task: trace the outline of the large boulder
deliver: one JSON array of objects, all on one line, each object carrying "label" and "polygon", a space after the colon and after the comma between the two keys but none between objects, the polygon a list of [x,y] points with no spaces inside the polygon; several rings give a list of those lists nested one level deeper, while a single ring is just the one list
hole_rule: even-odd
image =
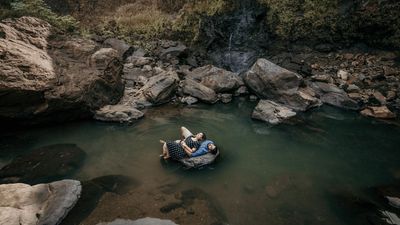
[{"label": "large boulder", "polygon": [[198,99],[204,102],[213,104],[214,103],[218,101],[217,95],[215,91],[192,79],[187,79],[182,82],[182,89],[183,93],[189,95]]},{"label": "large boulder", "polygon": [[244,80],[246,84],[250,89],[250,90],[262,99],[266,99],[273,100],[297,111],[304,111],[312,107],[320,105],[320,101],[314,97],[314,93],[309,90],[305,91],[300,87],[303,82],[302,77],[296,73],[289,71],[265,59],[259,59],[245,75]]},{"label": "large boulder", "polygon": [[168,102],[173,95],[174,95],[179,85],[179,79],[176,73],[174,72],[164,72],[164,73],[151,77],[148,81],[141,89],[141,91],[145,97],[148,101],[154,104],[159,104]]},{"label": "large boulder", "polygon": [[337,107],[345,109],[354,110],[359,110],[359,106],[357,102],[350,98],[346,92],[338,87],[334,84],[319,82],[314,82],[309,84],[309,86],[313,88],[323,103]]},{"label": "large boulder", "polygon": [[121,79],[122,65],[117,58],[118,52],[112,49],[100,49],[95,42],[84,39],[65,36],[55,33],[50,25],[45,21],[30,17],[21,17],[23,18],[4,20],[0,25],[0,33],[4,34],[0,38],[0,119],[12,119],[33,122],[33,119],[56,120],[74,119],[90,115],[92,111],[105,105],[117,103],[123,92],[124,87]]},{"label": "large boulder", "polygon": [[87,155],[84,151],[74,144],[55,144],[57,145],[52,145],[41,147],[30,152],[19,156],[14,159],[7,165],[0,169],[0,183],[12,183],[21,182],[31,184],[35,184],[53,181],[70,175],[82,166],[83,161]]},{"label": "large boulder", "polygon": [[111,222],[105,222],[97,224],[98,225],[178,225],[172,221],[168,220],[163,220],[156,218],[151,218],[147,217],[145,218],[140,219],[136,220],[133,220],[117,219]]},{"label": "large boulder", "polygon": [[39,184],[32,186],[21,183],[0,185],[0,224],[15,225],[35,225],[39,224],[44,225],[58,225],[62,220],[74,206],[79,199],[82,188],[79,181],[71,180],[63,180],[47,184]]},{"label": "large boulder", "polygon": [[205,86],[212,89],[217,93],[226,92],[233,92],[240,87],[244,85],[242,78],[238,74],[210,65],[205,66],[197,68],[192,71],[188,74],[189,77],[194,79],[198,81]]},{"label": "large boulder", "polygon": [[293,110],[282,105],[269,100],[260,100],[260,101],[254,110],[252,114],[252,118],[266,122],[272,125],[275,125],[283,122],[295,116],[296,116],[296,112],[293,111]]}]

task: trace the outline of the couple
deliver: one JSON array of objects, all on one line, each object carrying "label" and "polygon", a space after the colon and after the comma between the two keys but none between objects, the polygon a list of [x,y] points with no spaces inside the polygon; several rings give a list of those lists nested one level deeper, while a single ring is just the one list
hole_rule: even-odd
[{"label": "couple", "polygon": [[195,157],[203,155],[208,153],[217,154],[217,146],[210,140],[206,140],[206,136],[204,132],[199,133],[194,136],[186,127],[181,127],[181,132],[182,140],[172,141],[167,141],[159,140],[163,144],[162,151],[162,155],[159,156],[165,159],[181,160],[181,159],[189,157]]}]

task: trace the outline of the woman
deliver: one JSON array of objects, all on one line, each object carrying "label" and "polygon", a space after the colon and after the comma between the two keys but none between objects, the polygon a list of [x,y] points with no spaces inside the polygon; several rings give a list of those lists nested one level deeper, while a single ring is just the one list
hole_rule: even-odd
[{"label": "woman", "polygon": [[194,152],[196,150],[200,147],[202,141],[206,139],[206,135],[202,132],[195,135],[192,134],[187,128],[183,127],[181,127],[181,134],[184,139],[183,141],[178,140],[176,141],[170,141],[166,142],[162,140],[159,141],[163,144],[163,149],[161,157],[165,159],[171,158],[175,160],[179,160],[183,158],[187,157],[187,152],[192,151]]}]

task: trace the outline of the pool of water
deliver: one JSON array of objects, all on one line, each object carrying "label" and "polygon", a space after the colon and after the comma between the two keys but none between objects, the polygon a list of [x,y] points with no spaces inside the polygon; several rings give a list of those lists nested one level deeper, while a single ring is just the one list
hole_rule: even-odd
[{"label": "pool of water", "polygon": [[[87,159],[79,171],[70,177],[75,179],[86,180],[105,175],[114,174],[127,175],[140,181],[141,185],[150,189],[165,180],[178,181],[182,187],[199,187],[212,196],[220,205],[230,224],[342,224],[344,218],[334,210],[329,193],[335,189],[358,190],[390,182],[397,178],[400,172],[400,127],[364,118],[355,113],[342,111],[328,107],[324,107],[305,114],[296,124],[270,127],[261,122],[252,120],[250,116],[255,103],[237,100],[229,104],[199,105],[188,107],[168,105],[147,110],[145,118],[131,125],[114,124],[94,122],[81,122],[28,130],[14,134],[10,137],[3,135],[2,145],[7,151],[0,152],[0,167],[9,162],[15,155],[45,145],[63,143],[75,143],[87,153]],[[179,126],[185,126],[194,132],[204,131],[221,149],[221,156],[216,164],[201,170],[187,171],[174,164],[164,165],[159,158],[161,148],[158,139],[170,140],[179,138]]]}]

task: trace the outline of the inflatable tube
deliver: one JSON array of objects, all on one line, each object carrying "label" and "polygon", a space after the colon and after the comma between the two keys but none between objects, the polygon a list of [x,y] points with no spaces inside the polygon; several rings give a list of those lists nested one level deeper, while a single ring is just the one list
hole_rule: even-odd
[{"label": "inflatable tube", "polygon": [[219,150],[216,154],[208,153],[204,155],[195,157],[181,159],[181,160],[178,161],[183,164],[185,167],[190,168],[197,168],[205,166],[210,164],[214,162],[219,155]]}]

